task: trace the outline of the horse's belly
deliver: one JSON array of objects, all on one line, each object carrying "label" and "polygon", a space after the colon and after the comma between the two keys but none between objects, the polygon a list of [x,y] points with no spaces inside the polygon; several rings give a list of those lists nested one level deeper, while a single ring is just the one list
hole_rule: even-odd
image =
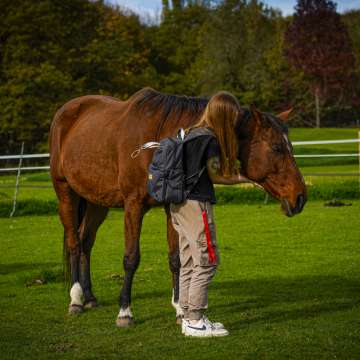
[{"label": "horse's belly", "polygon": [[116,183],[116,177],[109,170],[104,168],[100,174],[99,169],[94,169],[94,166],[87,166],[87,164],[74,162],[71,165],[64,168],[65,177],[71,188],[78,194],[89,201],[106,207],[115,207],[122,206],[124,201],[124,196],[121,190]]}]

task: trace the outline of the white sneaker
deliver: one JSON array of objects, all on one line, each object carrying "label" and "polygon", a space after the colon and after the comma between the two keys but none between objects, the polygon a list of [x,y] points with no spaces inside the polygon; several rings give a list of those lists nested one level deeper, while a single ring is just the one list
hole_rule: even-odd
[{"label": "white sneaker", "polygon": [[[211,321],[204,315],[203,314],[203,319],[205,323],[209,323],[208,324],[216,329],[224,329],[224,325],[223,324],[219,322],[211,323]],[[182,334],[185,334],[185,327],[186,323],[189,323],[189,320],[184,318],[182,320],[182,326],[181,324],[182,330]]]},{"label": "white sneaker", "polygon": [[219,329],[224,329],[224,325],[223,324],[219,322],[216,322],[212,323],[204,314],[203,317],[204,322],[210,323],[214,328]]},{"label": "white sneaker", "polygon": [[221,327],[215,326],[210,320],[203,316],[198,322],[194,324],[187,320],[184,320],[182,324],[183,329],[183,333],[185,336],[204,337],[217,337],[226,336],[230,333],[221,325]]}]

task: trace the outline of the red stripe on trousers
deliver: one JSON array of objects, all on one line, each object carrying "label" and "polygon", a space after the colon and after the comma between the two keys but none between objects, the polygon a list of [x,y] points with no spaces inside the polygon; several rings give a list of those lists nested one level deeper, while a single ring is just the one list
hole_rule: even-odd
[{"label": "red stripe on trousers", "polygon": [[205,209],[202,213],[203,220],[205,227],[205,231],[207,243],[208,252],[209,262],[211,263],[215,263],[216,261],[216,256],[213,245],[211,239],[211,235],[208,222],[207,213]]}]

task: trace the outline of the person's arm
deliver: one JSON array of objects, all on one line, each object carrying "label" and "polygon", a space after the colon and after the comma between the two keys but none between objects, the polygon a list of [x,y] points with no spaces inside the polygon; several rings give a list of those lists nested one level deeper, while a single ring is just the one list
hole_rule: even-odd
[{"label": "person's arm", "polygon": [[234,175],[227,177],[222,176],[220,173],[220,160],[218,156],[216,156],[208,159],[206,164],[208,173],[211,180],[214,184],[218,184],[231,185],[240,183],[247,182],[250,180],[244,176],[240,174]]}]

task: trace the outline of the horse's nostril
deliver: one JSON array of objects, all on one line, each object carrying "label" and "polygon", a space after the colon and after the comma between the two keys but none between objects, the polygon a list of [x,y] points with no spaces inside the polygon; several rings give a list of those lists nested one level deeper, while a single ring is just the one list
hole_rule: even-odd
[{"label": "horse's nostril", "polygon": [[304,205],[304,196],[302,194],[298,194],[296,203],[296,207],[299,212],[301,211]]}]

